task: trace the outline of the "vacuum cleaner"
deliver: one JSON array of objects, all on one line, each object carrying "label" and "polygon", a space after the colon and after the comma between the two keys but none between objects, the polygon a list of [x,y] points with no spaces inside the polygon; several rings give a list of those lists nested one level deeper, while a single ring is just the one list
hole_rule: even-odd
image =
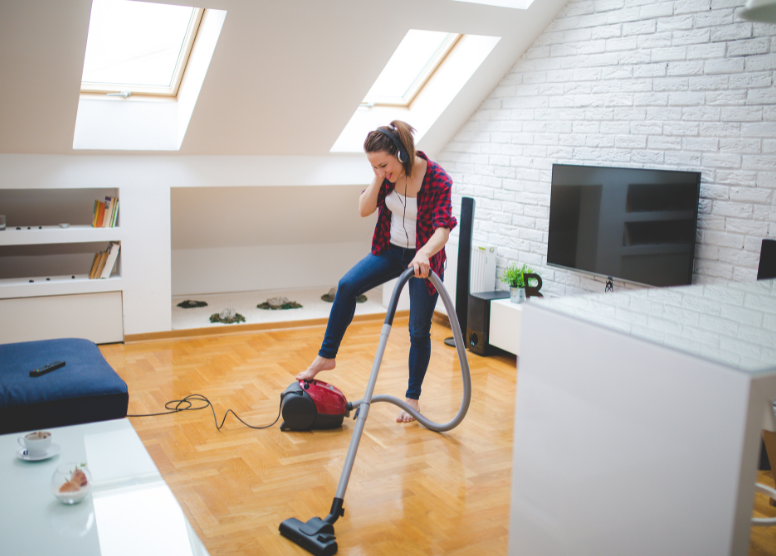
[{"label": "vacuum cleaner", "polygon": [[283,420],[280,430],[304,431],[314,429],[331,429],[341,426],[345,417],[349,416],[348,403],[343,393],[334,386],[319,380],[299,380],[288,387],[281,395],[281,413]]},{"label": "vacuum cleaner", "polygon": [[404,401],[389,395],[373,395],[379,369],[392,325],[401,290],[415,272],[411,267],[399,277],[391,297],[374,362],[364,398],[351,403],[347,402],[342,392],[327,383],[316,380],[293,383],[281,396],[281,410],[284,420],[281,430],[308,430],[312,428],[331,428],[339,426],[352,409],[356,409],[356,422],[338,486],[328,516],[324,518],[314,517],[305,522],[291,517],[280,524],[279,531],[284,536],[316,556],[332,556],[338,551],[333,525],[344,514],[344,497],[371,403],[386,402],[396,405],[414,417],[420,424],[433,431],[443,432],[458,426],[467,413],[471,398],[471,379],[462,335],[453,304],[441,280],[436,273],[430,271],[429,278],[439,293],[449,316],[461,369],[463,384],[463,399],[457,413],[449,423],[439,424],[426,418]]}]

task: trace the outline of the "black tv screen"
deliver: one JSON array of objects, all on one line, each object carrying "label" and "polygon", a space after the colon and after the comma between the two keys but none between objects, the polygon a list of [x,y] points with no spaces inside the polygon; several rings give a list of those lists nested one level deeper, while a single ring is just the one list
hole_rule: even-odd
[{"label": "black tv screen", "polygon": [[552,265],[655,286],[670,286],[690,284],[692,279],[701,174],[696,172],[583,166],[554,164],[552,174],[547,263]]}]

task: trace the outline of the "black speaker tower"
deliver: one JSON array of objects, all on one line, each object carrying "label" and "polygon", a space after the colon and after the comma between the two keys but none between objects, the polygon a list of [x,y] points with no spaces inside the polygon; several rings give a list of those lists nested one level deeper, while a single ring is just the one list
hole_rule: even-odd
[{"label": "black speaker tower", "polygon": [[468,306],[468,319],[465,337],[467,344],[467,348],[472,352],[484,356],[488,355],[493,351],[490,347],[489,328],[490,322],[491,304],[493,300],[502,299],[510,297],[510,292],[501,290],[472,293],[469,295]]},{"label": "black speaker tower", "polygon": [[[757,280],[771,279],[776,278],[776,240],[762,239],[761,250],[759,265],[758,269]],[[764,443],[761,439],[760,460],[758,470],[770,470],[771,466]]]},{"label": "black speaker tower", "polygon": [[[456,314],[465,342],[465,337],[467,329],[469,292],[470,292],[470,277],[471,253],[475,199],[463,196],[462,201],[459,228],[459,242],[457,264],[456,297]],[[453,337],[443,340],[447,346],[455,347],[455,341]]]},{"label": "black speaker tower", "polygon": [[776,240],[762,239],[761,252],[758,270],[757,280],[776,278]]}]

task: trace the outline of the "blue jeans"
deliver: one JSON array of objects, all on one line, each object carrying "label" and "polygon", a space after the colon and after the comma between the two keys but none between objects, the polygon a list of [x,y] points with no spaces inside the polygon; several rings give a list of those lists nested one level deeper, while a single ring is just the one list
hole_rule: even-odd
[{"label": "blue jeans", "polygon": [[[390,248],[379,256],[369,254],[354,266],[339,282],[334,302],[331,310],[325,335],[319,355],[332,360],[336,357],[342,339],[354,316],[357,297],[367,291],[401,275],[407,268],[416,253],[416,249],[406,249],[390,243]],[[409,378],[406,398],[419,399],[422,383],[429,364],[431,349],[430,331],[433,312],[438,296],[437,292],[430,296],[424,279],[412,277],[408,282],[410,297],[410,309],[409,328],[411,344],[409,356]]]}]

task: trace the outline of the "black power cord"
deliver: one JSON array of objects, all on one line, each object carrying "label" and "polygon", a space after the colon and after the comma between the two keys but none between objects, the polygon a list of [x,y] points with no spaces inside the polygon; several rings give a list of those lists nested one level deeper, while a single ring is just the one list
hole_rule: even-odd
[{"label": "black power cord", "polygon": [[[247,427],[253,429],[266,429],[275,425],[280,418],[282,405],[282,398],[277,417],[271,424],[264,426],[252,426],[241,419],[232,409],[228,409],[224,415],[220,425],[218,423],[216,414],[212,403],[204,396],[200,394],[192,394],[180,400],[172,400],[164,404],[168,411],[164,412],[148,414],[128,414],[127,417],[146,417],[166,415],[187,411],[193,411],[205,409],[210,406],[217,430],[221,430],[228,415],[231,413],[242,423]],[[194,406],[191,400],[204,402],[204,405],[198,406]],[[188,404],[182,407],[180,407],[184,404]]]}]

